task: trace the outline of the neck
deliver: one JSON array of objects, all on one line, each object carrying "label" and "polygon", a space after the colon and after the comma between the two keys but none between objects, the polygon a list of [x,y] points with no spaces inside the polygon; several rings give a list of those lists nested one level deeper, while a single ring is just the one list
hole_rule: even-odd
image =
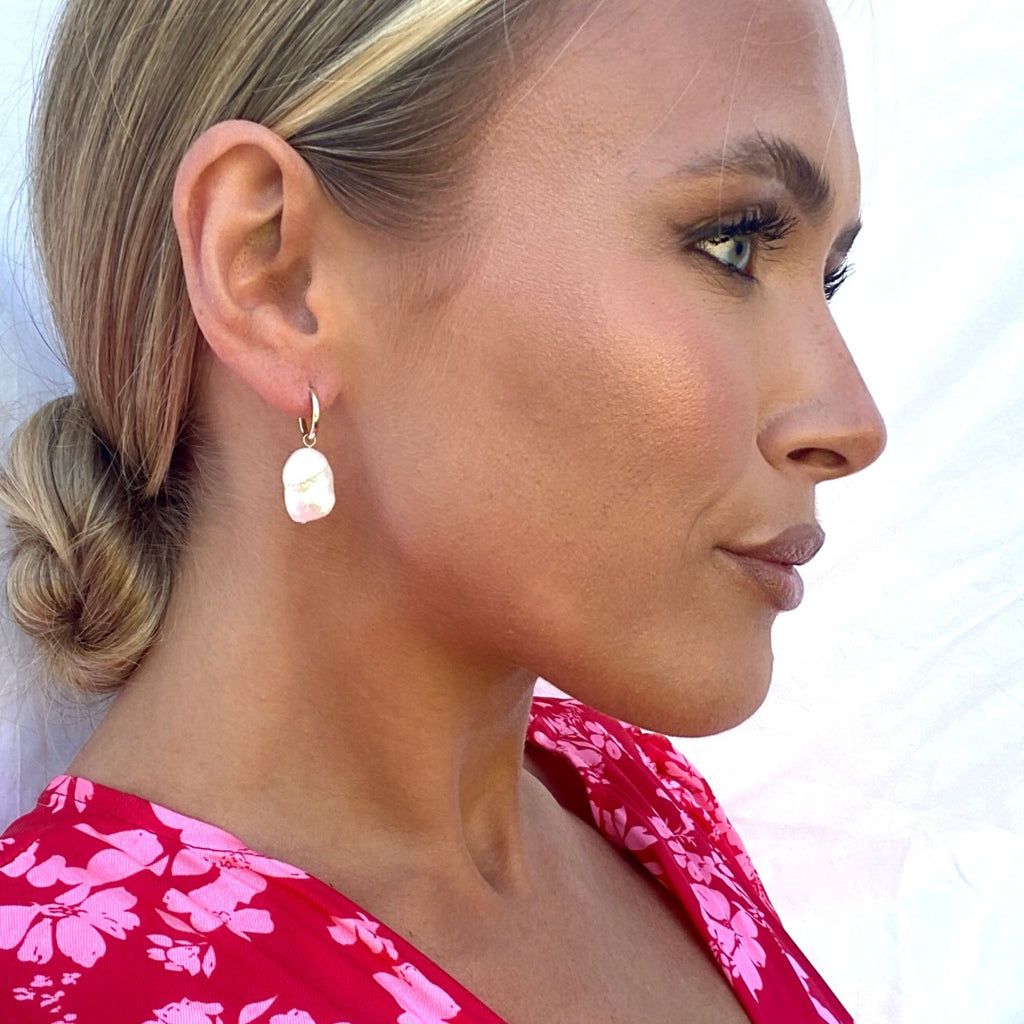
[{"label": "neck", "polygon": [[[251,547],[198,537],[172,598],[161,635],[70,770],[220,826],[260,852],[296,864],[353,895],[363,885],[375,891],[404,879],[431,880],[432,907],[441,909],[438,892],[450,892],[462,901],[528,893],[538,885],[540,838],[556,812],[549,793],[522,767],[534,676],[518,668],[482,664],[430,635],[380,583],[381,575],[351,573],[343,586],[332,580],[329,594],[310,593],[304,581],[318,579],[315,545],[307,546],[308,572],[296,571],[294,551],[280,546],[281,557],[251,556]],[[303,592],[288,592],[288,580],[303,580]]]}]

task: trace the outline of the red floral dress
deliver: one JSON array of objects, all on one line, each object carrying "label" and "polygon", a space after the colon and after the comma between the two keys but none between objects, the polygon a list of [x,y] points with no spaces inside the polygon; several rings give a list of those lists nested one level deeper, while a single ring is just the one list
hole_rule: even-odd
[{"label": "red floral dress", "polygon": [[[46,788],[35,810],[14,822],[0,840],[0,1022],[15,1024],[503,1024],[498,1016],[416,948],[341,894],[299,869],[256,853],[222,830],[141,799],[79,778],[59,776]],[[851,1018],[781,926],[740,841],[704,780],[663,736],[646,733],[570,699],[536,698],[526,740],[563,758],[577,771],[588,791],[594,824],[609,841],[632,854],[678,898],[710,948],[754,1024],[848,1024]]]}]

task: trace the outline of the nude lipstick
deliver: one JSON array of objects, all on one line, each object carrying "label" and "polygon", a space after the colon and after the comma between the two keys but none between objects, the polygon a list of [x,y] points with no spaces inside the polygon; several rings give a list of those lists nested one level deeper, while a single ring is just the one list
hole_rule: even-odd
[{"label": "nude lipstick", "polygon": [[815,524],[800,524],[786,529],[765,544],[721,548],[731,561],[769,600],[780,611],[792,610],[799,605],[804,593],[804,583],[794,566],[805,564],[820,550],[825,538],[824,532]]}]

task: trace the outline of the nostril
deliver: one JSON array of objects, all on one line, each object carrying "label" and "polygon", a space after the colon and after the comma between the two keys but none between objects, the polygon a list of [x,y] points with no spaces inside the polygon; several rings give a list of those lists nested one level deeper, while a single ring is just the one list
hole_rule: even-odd
[{"label": "nostril", "polygon": [[817,447],[805,447],[793,450],[789,454],[789,459],[802,465],[833,471],[846,469],[847,459],[841,454],[835,450]]}]

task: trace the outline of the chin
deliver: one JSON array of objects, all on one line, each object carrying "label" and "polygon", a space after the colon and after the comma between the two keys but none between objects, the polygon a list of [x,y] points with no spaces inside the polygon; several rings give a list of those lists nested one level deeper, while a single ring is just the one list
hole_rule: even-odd
[{"label": "chin", "polygon": [[762,705],[769,691],[773,660],[770,643],[748,645],[742,654],[733,648],[733,657],[692,660],[688,663],[662,666],[639,673],[620,666],[618,672],[584,673],[573,679],[543,678],[562,691],[604,713],[631,723],[641,728],[675,737],[704,737],[732,729],[750,718]]}]

